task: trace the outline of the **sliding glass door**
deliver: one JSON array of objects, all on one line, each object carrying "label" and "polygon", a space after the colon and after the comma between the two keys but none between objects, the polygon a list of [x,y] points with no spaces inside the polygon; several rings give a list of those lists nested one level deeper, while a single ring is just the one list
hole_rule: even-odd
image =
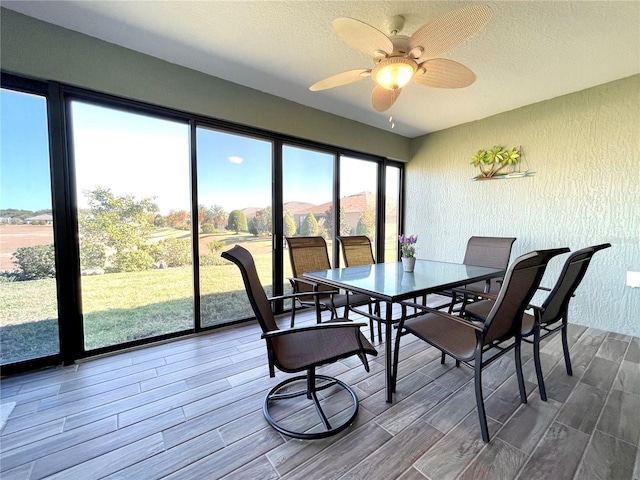
[{"label": "sliding glass door", "polygon": [[24,93],[3,88],[0,93],[0,274],[0,365],[4,365],[54,355],[60,352],[53,226],[48,125],[47,116],[47,99],[42,96]]},{"label": "sliding glass door", "polygon": [[190,329],[194,326],[191,226],[191,202],[189,138],[189,125],[74,100],[71,104],[73,158],[75,166],[82,305],[85,350],[90,350]]},{"label": "sliding glass door", "polygon": [[368,237],[375,248],[377,233],[377,219],[376,215],[377,207],[378,166],[376,162],[342,156],[340,160],[340,221],[341,227],[340,236],[351,236],[355,235]]},{"label": "sliding glass door", "polygon": [[399,261],[398,254],[399,217],[400,197],[400,177],[401,171],[398,166],[387,165],[385,169],[386,184],[385,185],[385,220],[384,225],[385,229],[384,248],[385,253],[384,260],[386,262]]},{"label": "sliding glass door", "polygon": [[[282,149],[282,181],[284,237],[297,236],[322,236],[327,242],[330,260],[332,258],[333,240],[333,204],[335,155],[315,150],[288,145],[284,145]],[[288,251],[284,251],[283,260],[284,279],[290,278],[292,274]],[[289,282],[285,280],[284,290],[290,293],[291,289]]]},{"label": "sliding glass door", "polygon": [[201,322],[204,327],[253,316],[237,267],[220,258],[221,251],[239,244],[251,252],[264,287],[271,295],[272,263],[272,236],[273,232],[272,209],[272,142],[201,127],[197,127],[197,156],[199,217],[200,303]]}]

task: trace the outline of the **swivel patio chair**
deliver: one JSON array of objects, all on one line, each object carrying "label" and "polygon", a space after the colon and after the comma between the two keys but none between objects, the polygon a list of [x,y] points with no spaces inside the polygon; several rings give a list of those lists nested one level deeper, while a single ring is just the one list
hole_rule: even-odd
[{"label": "swivel patio chair", "polygon": [[463,363],[473,368],[475,375],[475,396],[482,437],[485,442],[490,442],[482,391],[482,369],[511,350],[515,349],[515,363],[521,403],[527,402],[520,355],[521,341],[522,317],[525,309],[536,290],[543,275],[549,260],[556,255],[567,252],[567,248],[536,251],[518,257],[508,269],[496,300],[487,317],[483,323],[477,322],[418,304],[409,304],[427,312],[417,317],[400,320],[398,327],[399,331],[395,341],[394,376],[397,371],[401,335],[411,333],[441,351],[443,361],[445,354],[454,358],[457,365]]},{"label": "swivel patio chair", "polygon": [[[338,236],[337,239],[341,246],[345,267],[371,265],[375,263],[370,239],[366,236]],[[379,317],[380,313],[380,303],[372,299],[374,310],[373,315]],[[374,341],[374,334],[373,321],[370,316],[370,333],[371,341]],[[382,331],[381,322],[376,322],[378,326],[378,338],[382,340]],[[369,315],[372,315],[371,307],[372,303],[368,303]],[[359,313],[363,314],[363,312],[355,310]]]},{"label": "swivel patio chair", "polygon": [[[342,293],[326,285],[318,284],[309,280],[302,278],[303,274],[307,272],[331,269],[326,241],[320,236],[308,236],[306,237],[286,237],[293,277],[289,279],[294,293],[316,292],[320,293],[314,298],[301,298],[297,301],[304,307],[312,307],[316,309],[316,317],[319,324],[322,320],[321,311],[328,309],[331,313],[330,321],[338,316],[337,309],[344,308],[343,318],[348,318],[348,305],[356,306],[370,304],[371,300],[367,295]],[[292,310],[291,326],[294,327],[296,308],[294,303]]]},{"label": "swivel patio chair", "polygon": [[[533,315],[524,313],[522,323],[522,340],[533,345],[534,361],[540,397],[543,401],[547,401],[547,396],[540,359],[540,341],[560,331],[562,340],[565,367],[568,375],[573,376],[567,337],[568,313],[568,305],[575,291],[583,279],[592,258],[597,251],[611,247],[610,242],[585,248],[572,253],[566,260],[558,279],[553,289],[539,287],[540,290],[551,291],[541,306],[530,305],[529,308],[533,310]],[[488,299],[473,303],[465,307],[464,311],[466,316],[478,321],[484,321],[492,307],[494,302],[493,298]]]},{"label": "swivel patio chair", "polygon": [[[262,330],[262,337],[266,341],[270,376],[275,377],[274,366],[283,372],[292,373],[306,371],[306,375],[295,376],[279,383],[268,392],[263,405],[263,413],[269,424],[278,431],[290,437],[304,439],[316,439],[328,437],[344,430],[355,420],[358,410],[358,398],[352,388],[341,380],[324,375],[316,374],[316,367],[356,355],[360,358],[367,372],[369,367],[366,355],[378,355],[376,351],[359,330],[367,324],[350,322],[330,322],[282,330],[278,328],[270,306],[271,301],[298,297],[302,294],[296,294],[267,298],[260,282],[253,258],[247,250],[240,246],[236,246],[222,253],[222,257],[236,264],[240,270],[250,303]],[[303,396],[312,401],[319,418],[301,427],[302,419],[308,419],[305,408],[290,401]],[[304,296],[316,296],[319,292],[307,292]],[[321,399],[316,393],[320,391],[325,391]],[[301,388],[296,389],[297,384],[302,384]]]}]

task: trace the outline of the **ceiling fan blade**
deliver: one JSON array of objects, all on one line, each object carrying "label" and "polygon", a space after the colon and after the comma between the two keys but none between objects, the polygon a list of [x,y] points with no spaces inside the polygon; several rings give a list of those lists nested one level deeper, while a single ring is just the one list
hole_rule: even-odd
[{"label": "ceiling fan blade", "polygon": [[372,92],[371,99],[373,108],[378,112],[382,112],[388,110],[395,102],[399,96],[403,88],[399,88],[394,90],[389,90],[379,86],[376,86]]},{"label": "ceiling fan blade", "polygon": [[465,41],[483,27],[492,18],[492,10],[488,5],[474,4],[450,12],[420,27],[411,37],[409,43],[410,50],[422,48],[422,52],[418,60],[438,57],[449,50]]},{"label": "ceiling fan blade", "polygon": [[412,78],[414,82],[424,86],[439,88],[463,88],[468,86],[475,82],[476,76],[469,68],[457,62],[446,59],[439,58],[428,60],[421,64],[419,69]]},{"label": "ceiling fan blade", "polygon": [[378,57],[381,55],[375,53],[378,51],[384,52],[388,55],[393,52],[393,45],[390,39],[381,31],[361,21],[350,18],[337,18],[332,23],[335,31],[348,45],[371,57]]},{"label": "ceiling fan blade", "polygon": [[318,91],[332,88],[356,82],[368,77],[367,73],[372,71],[368,69],[356,69],[354,70],[346,71],[321,80],[309,87],[309,90],[314,91]]}]

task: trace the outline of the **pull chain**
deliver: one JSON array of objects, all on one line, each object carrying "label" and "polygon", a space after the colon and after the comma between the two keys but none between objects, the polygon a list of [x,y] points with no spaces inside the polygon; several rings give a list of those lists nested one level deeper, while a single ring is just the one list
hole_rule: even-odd
[{"label": "pull chain", "polygon": [[393,120],[393,106],[395,103],[395,95],[396,91],[394,90],[392,90],[391,98],[392,102],[392,107],[391,105],[390,112],[389,122],[391,125],[392,130],[395,126],[395,124]]}]

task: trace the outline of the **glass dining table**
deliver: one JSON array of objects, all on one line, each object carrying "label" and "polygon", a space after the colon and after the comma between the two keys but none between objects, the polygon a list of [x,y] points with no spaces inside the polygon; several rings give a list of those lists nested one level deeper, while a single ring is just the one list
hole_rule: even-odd
[{"label": "glass dining table", "polygon": [[486,281],[504,275],[505,270],[454,263],[417,259],[413,272],[404,272],[402,262],[392,262],[308,272],[303,275],[307,279],[352,293],[361,293],[386,304],[384,316],[370,316],[375,320],[385,324],[386,375],[385,380],[386,401],[390,403],[395,389],[395,374],[392,370],[392,341],[393,325],[401,320],[393,317],[393,304],[447,290],[480,281]]}]

